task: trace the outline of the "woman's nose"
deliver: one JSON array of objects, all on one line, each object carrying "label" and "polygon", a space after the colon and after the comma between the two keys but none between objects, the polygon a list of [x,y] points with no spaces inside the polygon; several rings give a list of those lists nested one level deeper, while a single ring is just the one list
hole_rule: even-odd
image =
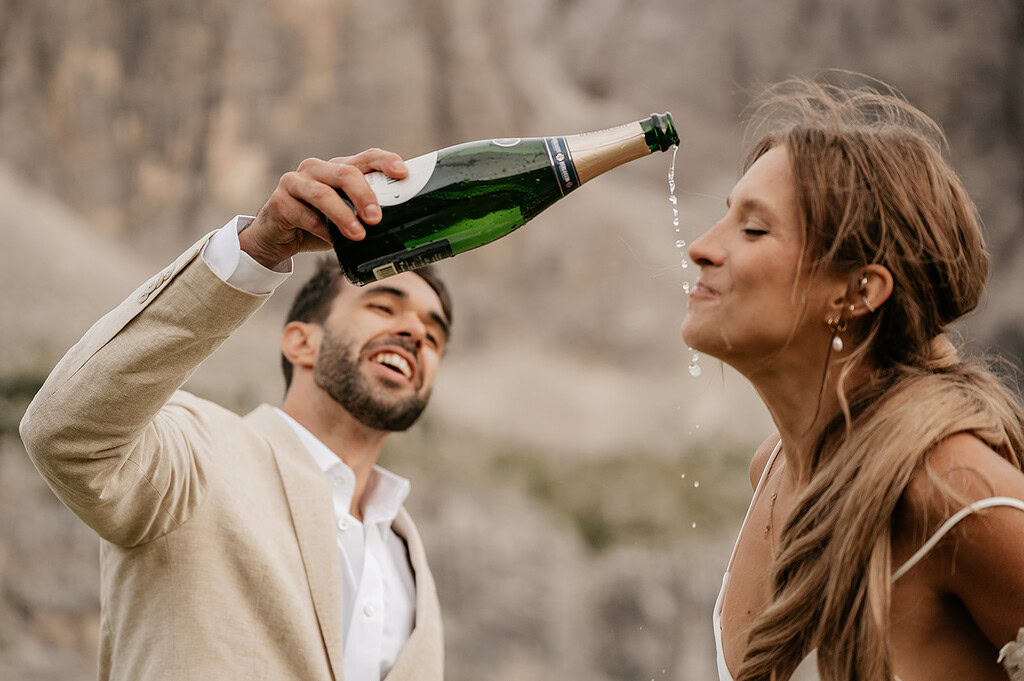
[{"label": "woman's nose", "polygon": [[720,263],[721,259],[721,249],[716,246],[714,234],[718,225],[716,224],[691,243],[689,249],[689,256],[692,262],[699,266],[707,266]]}]

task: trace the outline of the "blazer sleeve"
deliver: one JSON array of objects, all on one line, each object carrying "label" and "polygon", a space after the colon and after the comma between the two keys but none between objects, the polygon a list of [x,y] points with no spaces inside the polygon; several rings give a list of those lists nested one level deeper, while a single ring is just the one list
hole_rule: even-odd
[{"label": "blazer sleeve", "polygon": [[205,485],[204,459],[209,457],[210,445],[202,421],[186,403],[167,403],[203,360],[262,305],[270,295],[254,295],[229,286],[210,270],[200,255],[212,233],[206,236],[95,324],[57,365],[29,406],[20,424],[21,437],[33,462],[61,501],[103,538],[127,547],[153,540],[184,523],[202,502]]}]

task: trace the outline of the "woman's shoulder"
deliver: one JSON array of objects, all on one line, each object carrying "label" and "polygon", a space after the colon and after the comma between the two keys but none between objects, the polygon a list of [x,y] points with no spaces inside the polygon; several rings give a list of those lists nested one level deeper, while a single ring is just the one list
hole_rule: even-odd
[{"label": "woman's shoulder", "polygon": [[1024,473],[976,436],[969,433],[959,433],[944,439],[926,455],[925,462],[915,474],[902,497],[894,535],[894,567],[902,564],[912,552],[917,552],[907,565],[917,576],[906,570],[907,578],[927,581],[938,592],[955,595],[994,644],[999,645],[1014,638],[1023,623],[1020,613],[1024,611]]},{"label": "woman's shoulder", "polygon": [[904,501],[914,515],[930,524],[944,521],[951,513],[974,502],[991,497],[1010,497],[1024,500],[1024,473],[1015,465],[1007,460],[976,435],[968,432],[961,432],[945,438],[926,454],[923,465],[914,474],[904,493]]},{"label": "woman's shoulder", "polygon": [[956,591],[956,584],[971,576],[981,579],[988,567],[1005,560],[1024,569],[1024,550],[1017,556],[1006,556],[1008,547],[1024,545],[1024,473],[974,434],[963,432],[947,437],[930,450],[907,486],[897,509],[893,547],[902,544],[904,557],[927,542],[933,544],[926,557],[922,556],[922,565],[932,564],[934,578],[944,587]]},{"label": "woman's shoulder", "polygon": [[749,472],[751,487],[756,490],[756,488],[770,459],[773,452],[780,441],[780,436],[778,432],[774,432],[759,445],[754,454],[751,463]]}]

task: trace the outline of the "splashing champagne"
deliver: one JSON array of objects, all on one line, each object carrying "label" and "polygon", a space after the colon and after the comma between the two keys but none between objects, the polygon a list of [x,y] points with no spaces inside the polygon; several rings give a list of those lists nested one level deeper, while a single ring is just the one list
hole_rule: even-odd
[{"label": "splashing champagne", "polygon": [[665,151],[680,142],[670,114],[666,113],[610,129],[561,137],[498,139],[465,143],[426,154],[405,162],[410,171],[406,179],[396,180],[376,171],[365,176],[382,207],[383,219],[376,226],[367,226],[365,239],[355,242],[345,239],[333,223],[327,222],[331,240],[345,275],[354,283],[362,285],[476,248],[509,234],[580,185],[613,168],[656,151]]}]

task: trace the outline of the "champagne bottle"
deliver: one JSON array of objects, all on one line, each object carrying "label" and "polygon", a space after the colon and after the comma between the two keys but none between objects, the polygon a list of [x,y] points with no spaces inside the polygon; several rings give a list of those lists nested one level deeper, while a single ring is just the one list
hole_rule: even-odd
[{"label": "champagne bottle", "polygon": [[328,230],[339,261],[349,281],[362,285],[476,248],[510,233],[580,185],[617,166],[657,151],[665,151],[680,142],[669,112],[609,129],[561,137],[494,139],[456,145],[406,161],[409,172],[405,179],[397,180],[377,171],[365,176],[382,208],[382,220],[376,225],[367,226],[364,240],[350,241],[328,220]]}]

